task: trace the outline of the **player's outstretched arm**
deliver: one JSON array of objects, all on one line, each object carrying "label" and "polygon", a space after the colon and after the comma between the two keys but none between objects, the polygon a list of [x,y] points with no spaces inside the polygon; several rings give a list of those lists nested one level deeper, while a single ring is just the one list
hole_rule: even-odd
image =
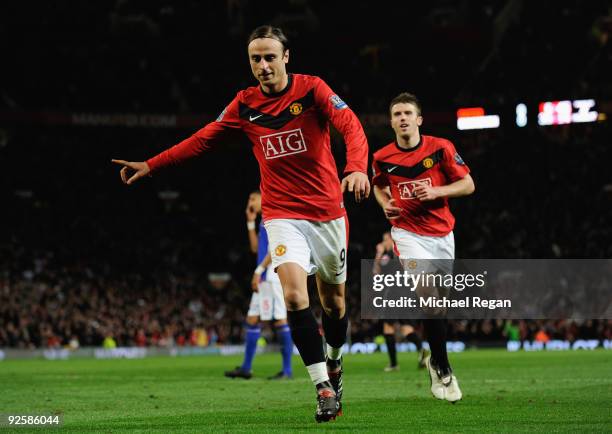
[{"label": "player's outstretched arm", "polygon": [[369,197],[370,191],[370,183],[368,177],[365,173],[359,172],[353,172],[345,177],[342,181],[341,188],[343,193],[348,190],[350,192],[355,194],[355,199],[358,203],[365,198]]},{"label": "player's outstretched arm", "polygon": [[222,114],[217,120],[208,124],[203,128],[184,140],[168,149],[149,159],[145,162],[130,162],[123,160],[111,160],[115,163],[124,166],[121,170],[121,176],[124,183],[131,184],[144,176],[151,175],[165,167],[178,165],[188,160],[196,157],[209,150],[222,136],[227,130],[240,128],[240,121],[238,113],[238,95],[226,108]]},{"label": "player's outstretched arm", "polygon": [[147,176],[151,172],[149,165],[145,162],[131,162],[123,160],[113,159],[111,161],[116,164],[123,166],[120,171],[120,175],[122,180],[124,184],[130,185],[141,178]]}]

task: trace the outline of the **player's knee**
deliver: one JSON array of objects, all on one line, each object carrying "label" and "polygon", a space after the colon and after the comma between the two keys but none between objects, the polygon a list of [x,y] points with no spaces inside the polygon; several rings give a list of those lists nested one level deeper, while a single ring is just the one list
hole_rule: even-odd
[{"label": "player's knee", "polygon": [[288,311],[294,311],[304,309],[308,306],[308,296],[306,292],[298,289],[289,288],[284,290],[284,297],[286,306]]},{"label": "player's knee", "polygon": [[290,295],[285,297],[285,301],[287,308],[287,310],[291,311],[295,311],[304,309],[309,305],[303,301],[302,297],[297,296],[293,295]]},{"label": "player's knee", "polygon": [[257,316],[247,316],[246,321],[245,321],[248,325],[252,326],[257,325],[259,321],[259,317]]}]

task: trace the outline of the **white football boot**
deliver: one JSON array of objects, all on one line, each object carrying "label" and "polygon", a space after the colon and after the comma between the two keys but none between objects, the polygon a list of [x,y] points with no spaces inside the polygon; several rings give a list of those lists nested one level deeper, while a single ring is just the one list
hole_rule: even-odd
[{"label": "white football boot", "polygon": [[445,388],[445,399],[453,404],[462,399],[462,393],[459,386],[456,376],[451,374],[441,379],[444,384]]},{"label": "white football boot", "polygon": [[432,365],[430,356],[426,358],[426,365],[429,373],[431,385],[431,391],[434,397],[441,400],[446,400],[452,403],[459,401],[462,397],[462,393],[459,387],[456,377],[450,373],[442,377],[440,376],[436,367]]}]

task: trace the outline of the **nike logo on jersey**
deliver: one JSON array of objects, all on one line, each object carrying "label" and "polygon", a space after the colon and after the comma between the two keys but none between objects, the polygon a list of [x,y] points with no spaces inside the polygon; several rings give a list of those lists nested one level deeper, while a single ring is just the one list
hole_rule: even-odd
[{"label": "nike logo on jersey", "polygon": [[402,177],[411,179],[415,179],[428,170],[432,169],[435,165],[439,164],[443,161],[444,149],[438,149],[427,156],[412,166],[405,166],[391,162],[380,161],[379,164],[381,171],[385,171],[388,173],[394,172],[394,176]]},{"label": "nike logo on jersey", "polygon": [[[248,120],[257,125],[270,129],[279,130],[299,116],[302,116],[307,110],[315,105],[314,94],[314,90],[312,89],[301,98],[288,102],[285,108],[276,115],[267,113],[263,113],[256,108],[251,107],[243,102],[239,102],[239,115],[241,119]],[[297,110],[297,106],[301,106],[301,110]]]}]

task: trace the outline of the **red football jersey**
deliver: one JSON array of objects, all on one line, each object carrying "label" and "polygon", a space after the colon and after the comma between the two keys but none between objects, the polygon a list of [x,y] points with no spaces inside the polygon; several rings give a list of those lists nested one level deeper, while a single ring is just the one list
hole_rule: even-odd
[{"label": "red football jersey", "polygon": [[345,173],[357,171],[367,173],[368,144],[360,122],[350,108],[318,77],[290,73],[288,86],[277,94],[265,94],[259,85],[239,92],[218,118],[187,139],[147,161],[152,173],[168,165],[177,164],[208,150],[219,141],[225,131],[241,129],[253,144],[252,149],[259,164],[261,177],[262,211],[264,219],[285,218],[328,221],[345,215],[339,179],[330,144],[329,121],[342,133],[347,147],[347,162]]},{"label": "red football jersey", "polygon": [[402,209],[400,217],[390,221],[393,225],[418,234],[430,236],[444,236],[453,230],[455,219],[450,211],[447,198],[442,198],[431,201],[422,202],[415,197],[414,188],[420,183],[425,183],[432,186],[440,186],[449,184],[465,177],[470,171],[455,149],[454,145],[448,140],[430,136],[421,135],[421,140],[416,147],[409,149],[400,148],[394,141],[373,154],[373,184],[381,187],[390,186],[391,193],[397,206]]}]

